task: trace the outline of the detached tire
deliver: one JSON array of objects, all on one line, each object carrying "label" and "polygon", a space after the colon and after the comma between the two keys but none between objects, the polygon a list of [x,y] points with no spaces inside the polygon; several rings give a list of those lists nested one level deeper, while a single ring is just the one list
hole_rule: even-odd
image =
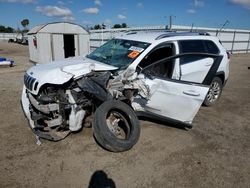
[{"label": "detached tire", "polygon": [[94,135],[97,141],[101,146],[110,151],[116,152],[120,152],[128,150],[132,148],[137,142],[139,138],[140,134],[140,130],[139,121],[132,108],[126,104],[120,101],[116,100],[107,101],[100,105],[97,109],[94,116],[93,123],[93,129]]},{"label": "detached tire", "polygon": [[222,85],[222,81],[219,77],[215,77],[212,82],[210,86],[209,90],[203,103],[204,106],[211,106],[218,102],[219,99],[221,95],[223,86]]}]

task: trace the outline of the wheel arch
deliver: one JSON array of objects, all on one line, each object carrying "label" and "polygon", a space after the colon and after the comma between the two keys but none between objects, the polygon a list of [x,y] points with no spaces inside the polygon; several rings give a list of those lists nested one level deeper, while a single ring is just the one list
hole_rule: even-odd
[{"label": "wheel arch", "polygon": [[223,86],[225,82],[225,73],[222,71],[220,71],[216,73],[216,77],[220,78],[222,82]]}]

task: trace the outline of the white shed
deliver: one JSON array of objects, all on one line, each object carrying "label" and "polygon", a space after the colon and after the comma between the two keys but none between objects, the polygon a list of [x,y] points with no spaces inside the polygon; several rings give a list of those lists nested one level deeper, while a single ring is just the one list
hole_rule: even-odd
[{"label": "white shed", "polygon": [[30,60],[37,63],[47,63],[51,61],[64,59],[65,58],[84,55],[88,53],[90,48],[89,45],[90,36],[88,32],[81,26],[76,24],[64,22],[58,22],[54,23],[49,23],[42,25],[38,25],[31,29],[28,33],[29,48]]}]

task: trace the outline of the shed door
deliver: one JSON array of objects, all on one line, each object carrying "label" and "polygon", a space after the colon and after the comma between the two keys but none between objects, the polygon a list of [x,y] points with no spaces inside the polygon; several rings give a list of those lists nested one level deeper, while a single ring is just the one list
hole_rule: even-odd
[{"label": "shed door", "polygon": [[52,37],[52,47],[53,51],[52,60],[61,60],[65,58],[64,51],[64,44],[63,35],[61,34],[53,34]]},{"label": "shed door", "polygon": [[70,34],[65,34],[63,35],[64,41],[64,50],[65,58],[72,57],[76,56],[75,55],[75,49],[76,51],[75,44],[75,40],[74,35]]}]

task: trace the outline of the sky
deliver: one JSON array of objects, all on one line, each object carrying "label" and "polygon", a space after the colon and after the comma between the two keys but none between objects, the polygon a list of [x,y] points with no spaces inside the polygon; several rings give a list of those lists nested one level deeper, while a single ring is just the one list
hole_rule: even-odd
[{"label": "sky", "polygon": [[174,25],[185,25],[190,26],[193,24],[198,27],[211,27],[220,28],[226,22],[225,28],[250,29],[250,0],[122,0],[68,0],[64,1],[60,0],[0,0],[0,8],[1,12],[0,17],[0,25],[9,26],[15,28],[22,28],[20,22],[24,19],[29,19],[29,27],[30,29],[36,25],[42,24],[50,22],[65,21],[71,22],[90,27],[96,24],[100,24],[104,23],[108,27],[118,23],[125,23],[130,27],[168,25],[169,23],[169,16],[172,15],[172,21]]}]

